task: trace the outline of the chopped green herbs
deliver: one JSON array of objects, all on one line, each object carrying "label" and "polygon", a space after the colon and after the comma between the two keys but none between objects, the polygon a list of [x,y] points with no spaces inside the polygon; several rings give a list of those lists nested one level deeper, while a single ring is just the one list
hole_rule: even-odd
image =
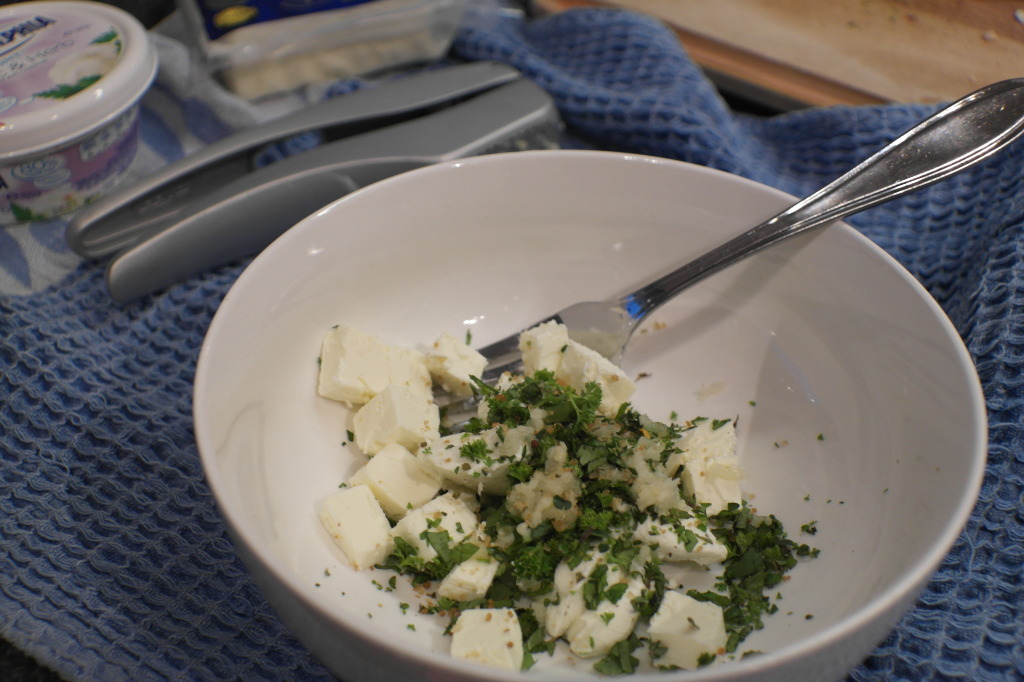
[{"label": "chopped green herbs", "polygon": [[642,644],[637,635],[631,635],[626,639],[621,641],[612,646],[607,655],[593,666],[595,671],[611,676],[633,673],[640,662],[632,653]]},{"label": "chopped green herbs", "polygon": [[482,440],[472,440],[463,444],[459,449],[460,455],[468,460],[493,464],[495,460],[490,456],[491,452],[486,443]]},{"label": "chopped green herbs", "polygon": [[[669,587],[656,541],[666,532],[687,553],[713,541],[724,544],[728,552],[713,590],[698,591],[672,585],[694,598],[723,608],[729,653],[751,632],[762,627],[764,616],[776,611],[777,587],[799,558],[815,556],[818,551],[789,539],[775,516],[758,516],[745,504],[732,503],[724,512],[708,515],[708,503],[697,504],[667,472],[679,477],[682,436],[703,423],[718,431],[736,420],[699,418],[681,424],[655,422],[624,403],[614,415],[600,413],[602,390],[593,382],[578,391],[559,383],[552,372],[540,371],[500,390],[476,380],[474,389],[485,404],[480,417],[470,420],[457,451],[464,461],[490,466],[500,462],[482,438],[473,437],[487,429],[532,426],[536,432],[513,462],[502,457],[509,486],[507,495],[479,494],[479,528],[464,541],[456,542],[435,518],[419,536],[434,558],[424,559],[412,544],[396,536],[394,550],[380,566],[410,576],[413,583],[428,591],[455,567],[479,554],[499,565],[484,598],[461,601],[439,596],[420,608],[422,612],[448,615],[449,631],[463,609],[513,607],[519,618],[524,647],[523,669],[533,666],[536,656],[553,652],[556,638],[548,636],[531,603],[556,608],[562,598],[558,581],[573,580],[585,613],[609,628],[620,626],[620,618],[649,619],[657,612]],[[656,668],[666,646],[632,634],[614,644],[602,643],[594,670],[605,675],[631,674],[641,663],[635,652],[643,648]],[[664,485],[668,479],[669,510],[646,500],[646,486]],[[644,521],[659,525],[647,536],[636,530]],[[709,652],[700,658],[699,665],[710,664],[720,652]],[[800,528],[813,535],[813,523]]]},{"label": "chopped green herbs", "polygon": [[727,652],[734,652],[738,644],[753,631],[763,627],[763,616],[777,612],[777,607],[767,595],[768,591],[781,583],[786,573],[795,566],[799,557],[816,557],[819,551],[804,544],[798,544],[788,538],[780,521],[772,515],[759,517],[745,505],[731,507],[716,516],[715,535],[729,547],[729,553],[722,576],[714,591],[699,592],[691,590],[686,593],[695,599],[716,603],[724,609],[726,630],[728,635]]}]

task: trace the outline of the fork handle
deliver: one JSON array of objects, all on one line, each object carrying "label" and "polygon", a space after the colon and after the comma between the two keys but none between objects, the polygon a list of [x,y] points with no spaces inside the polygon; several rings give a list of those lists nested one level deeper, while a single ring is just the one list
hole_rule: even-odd
[{"label": "fork handle", "polygon": [[732,264],[785,238],[863,210],[944,179],[1000,151],[1024,132],[1024,78],[1002,81],[985,87],[953,103],[919,124],[831,183],[777,215],[623,298],[618,302],[637,324],[652,311],[684,289]]}]

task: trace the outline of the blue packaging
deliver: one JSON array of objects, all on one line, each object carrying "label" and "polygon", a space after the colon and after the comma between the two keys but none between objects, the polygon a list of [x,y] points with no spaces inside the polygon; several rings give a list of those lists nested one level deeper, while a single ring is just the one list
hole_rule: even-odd
[{"label": "blue packaging", "polygon": [[460,23],[467,0],[179,0],[179,5],[194,34],[198,36],[198,48],[209,71],[230,90],[249,99],[259,99],[316,83],[363,75],[396,67],[438,59],[445,54]]}]

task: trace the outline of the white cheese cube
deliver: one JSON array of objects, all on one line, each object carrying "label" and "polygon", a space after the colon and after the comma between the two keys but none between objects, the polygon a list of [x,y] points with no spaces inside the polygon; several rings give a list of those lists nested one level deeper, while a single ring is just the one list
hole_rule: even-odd
[{"label": "white cheese cube", "polygon": [[625,590],[614,603],[606,598],[601,600],[593,610],[586,609],[569,625],[566,636],[571,651],[577,655],[585,658],[605,655],[612,646],[630,635],[639,617],[631,602],[641,596],[645,585],[642,578],[625,574],[617,567],[610,565],[607,576],[608,589],[620,584],[625,584]]},{"label": "white cheese cube", "polygon": [[678,444],[681,452],[673,454],[666,464],[668,475],[675,475],[679,467],[694,459],[715,460],[722,464],[723,474],[728,469],[735,478],[743,477],[736,458],[737,436],[735,425],[732,420],[717,420],[705,418],[694,419],[694,426],[683,433]]},{"label": "white cheese cube", "polygon": [[320,521],[334,542],[342,549],[353,568],[360,570],[370,568],[384,560],[392,551],[394,545],[389,522],[369,487],[361,485],[341,490],[323,501],[319,514]]},{"label": "white cheese cube", "polygon": [[437,591],[438,597],[445,597],[458,601],[465,601],[484,598],[501,564],[490,557],[484,548],[472,557],[456,565],[441,582]]},{"label": "white cheese cube", "polygon": [[347,481],[350,486],[365,485],[369,487],[388,517],[395,520],[403,518],[410,509],[418,508],[436,496],[441,486],[441,479],[420,462],[408,449],[396,442],[383,447]]},{"label": "white cheese cube", "polygon": [[471,347],[446,332],[440,336],[426,356],[426,363],[432,379],[448,392],[456,396],[465,397],[472,395],[472,387],[471,376],[481,377],[488,360]]},{"label": "white cheese cube", "polygon": [[508,469],[510,464],[522,459],[526,445],[535,435],[529,426],[519,426],[511,429],[500,426],[476,434],[468,433],[459,433],[435,439],[419,449],[416,456],[445,479],[471,490],[496,494],[502,494],[509,486]]},{"label": "white cheese cube", "polygon": [[734,503],[738,505],[742,503],[742,490],[738,480],[716,475],[713,464],[705,460],[696,460],[687,464],[682,476],[685,493],[693,495],[698,503],[707,505],[706,512],[710,517],[727,509],[730,503]]},{"label": "white cheese cube", "polygon": [[629,399],[635,390],[635,384],[619,367],[597,352],[571,339],[562,355],[561,363],[555,373],[557,379],[579,391],[583,389],[587,383],[596,382],[602,390],[602,400],[598,410],[603,414],[612,416],[616,414],[621,404]]},{"label": "white cheese cube", "polygon": [[353,419],[353,429],[356,443],[366,454],[374,455],[389,444],[396,443],[410,450],[437,437],[439,426],[439,409],[432,399],[407,386],[393,384],[385,387],[356,413]]},{"label": "white cheese cube", "polygon": [[531,375],[542,368],[556,373],[562,361],[562,355],[569,342],[568,331],[565,326],[554,321],[550,321],[521,332],[519,339],[519,347],[523,360],[525,374]]},{"label": "white cheese cube", "polygon": [[554,603],[548,605],[544,611],[544,627],[549,636],[556,638],[565,634],[572,622],[581,616],[586,609],[583,594],[583,586],[598,563],[593,559],[586,559],[573,568],[563,560],[556,569],[553,581],[553,594],[551,599]]},{"label": "white cheese cube", "polygon": [[742,492],[739,481],[743,477],[736,451],[737,438],[734,422],[723,422],[707,419],[701,421],[693,428],[685,432],[679,443],[681,452],[673,455],[666,464],[669,475],[674,475],[682,465],[681,478],[685,494],[694,496],[698,504],[707,504],[707,515],[714,515],[726,509],[730,503],[742,504]]},{"label": "white cheese cube", "polygon": [[653,661],[657,666],[675,666],[682,669],[692,670],[698,668],[701,655],[717,655],[724,652],[727,640],[722,608],[712,603],[698,601],[678,591],[667,591],[657,613],[651,618],[648,636],[664,648],[664,653]]},{"label": "white cheese cube", "polygon": [[327,333],[322,344],[318,390],[321,396],[353,405],[365,404],[390,384],[398,384],[416,391],[426,398],[432,397],[432,384],[424,355],[416,350],[386,343],[377,337],[349,327],[339,325]]},{"label": "white cheese cube", "polygon": [[649,518],[637,526],[633,538],[643,543],[654,546],[656,555],[663,561],[673,562],[690,561],[703,565],[724,561],[728,555],[728,549],[709,530],[701,528],[701,521],[693,517],[681,519],[668,523]]},{"label": "white cheese cube", "polygon": [[442,486],[455,498],[461,501],[472,511],[477,515],[480,511],[480,501],[476,492],[460,486],[455,485],[450,482],[442,482]]},{"label": "white cheese cube", "polygon": [[521,670],[523,662],[523,648],[521,628],[515,611],[511,609],[470,609],[462,611],[452,631],[451,655],[457,659],[466,660],[501,669],[515,671]]},{"label": "white cheese cube", "polygon": [[476,530],[478,523],[476,516],[467,504],[450,492],[434,499],[415,510],[410,511],[390,530],[392,537],[401,538],[415,548],[420,557],[427,561],[437,558],[437,551],[423,534],[447,531],[450,540],[449,547],[453,547],[459,544]]}]

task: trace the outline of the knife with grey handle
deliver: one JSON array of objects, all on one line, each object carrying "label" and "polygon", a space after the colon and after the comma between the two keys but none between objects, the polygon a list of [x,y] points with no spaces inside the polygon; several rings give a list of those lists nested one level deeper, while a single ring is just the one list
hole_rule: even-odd
[{"label": "knife with grey handle", "polygon": [[117,255],[107,269],[107,285],[114,300],[127,301],[146,295],[200,272],[255,254],[301,219],[355,189],[408,170],[443,161],[495,152],[557,147],[561,126],[556,109],[548,94],[528,80],[518,79],[423,116],[323,145],[250,172],[176,207],[174,223]]},{"label": "knife with grey handle", "polygon": [[426,71],[391,80],[378,86],[327,100],[259,126],[244,130],[210,144],[131,185],[127,185],[82,209],[69,224],[66,233],[67,242],[76,253],[89,258],[108,256],[136,243],[176,222],[187,209],[188,203],[254,171],[256,155],[267,146],[299,134],[319,130],[328,142],[413,118],[430,110],[519,79],[519,73],[506,65],[487,62],[476,62]]}]

